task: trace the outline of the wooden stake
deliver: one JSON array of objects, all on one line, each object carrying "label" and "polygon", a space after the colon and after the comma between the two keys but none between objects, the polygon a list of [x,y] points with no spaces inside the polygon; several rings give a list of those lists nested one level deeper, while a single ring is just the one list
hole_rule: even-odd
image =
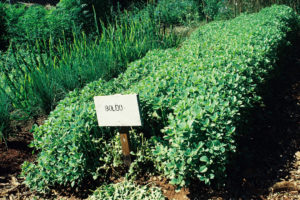
[{"label": "wooden stake", "polygon": [[130,143],[129,132],[129,128],[121,128],[120,131],[120,137],[122,148],[124,163],[125,165],[129,167],[131,163],[130,150]]}]

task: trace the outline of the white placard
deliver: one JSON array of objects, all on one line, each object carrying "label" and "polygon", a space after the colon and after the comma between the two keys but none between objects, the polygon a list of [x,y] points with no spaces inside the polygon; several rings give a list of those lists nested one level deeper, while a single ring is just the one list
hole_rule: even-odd
[{"label": "white placard", "polygon": [[96,108],[98,122],[99,126],[104,127],[113,126],[111,127],[126,126],[142,126],[139,107],[138,98],[138,94],[124,95],[116,94],[118,95],[102,96],[98,96],[94,97],[94,100]]}]

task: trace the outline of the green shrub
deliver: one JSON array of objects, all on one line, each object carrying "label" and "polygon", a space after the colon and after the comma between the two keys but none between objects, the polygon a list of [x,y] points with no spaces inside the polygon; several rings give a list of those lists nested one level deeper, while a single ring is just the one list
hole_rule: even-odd
[{"label": "green shrub", "polygon": [[18,20],[23,16],[26,10],[26,6],[25,5],[17,4],[16,5],[4,4],[6,8],[5,10],[6,18],[6,30],[8,39],[10,40],[14,38],[18,38],[20,34],[25,34],[23,30],[19,30]]},{"label": "green shrub", "polygon": [[[42,191],[54,185],[64,185],[80,184],[84,178],[91,175],[104,176],[101,166],[113,166],[113,155],[112,146],[118,148],[115,129],[99,129],[97,123],[93,97],[98,95],[138,93],[140,97],[141,110],[145,125],[142,131],[151,138],[151,146],[147,148],[150,153],[146,153],[154,163],[155,168],[171,180],[172,184],[181,186],[188,185],[192,179],[198,179],[208,184],[214,179],[221,179],[226,175],[225,170],[229,155],[235,151],[236,143],[235,139],[245,131],[242,127],[248,110],[260,101],[259,91],[271,75],[279,56],[278,51],[289,45],[288,38],[299,25],[297,18],[292,9],[284,6],[273,6],[262,11],[258,14],[244,15],[230,21],[213,22],[197,30],[183,45],[180,49],[156,50],[150,52],[142,59],[131,63],[127,71],[118,77],[108,82],[101,80],[91,83],[79,91],[71,92],[57,107],[50,115],[44,125],[35,128],[33,146],[40,152],[36,163],[25,163],[23,167],[23,174],[26,178],[26,184],[33,189]],[[132,140],[138,144],[137,139]]]},{"label": "green shrub", "polygon": [[[57,18],[63,22],[66,21],[72,22],[71,27],[75,28],[79,30],[80,33],[81,29],[87,33],[91,33],[96,30],[94,29],[96,28],[94,19],[93,2],[95,1],[77,0],[61,0],[57,5],[55,10],[53,14],[54,16],[58,14],[62,16]],[[106,5],[106,6],[98,8],[99,7],[94,7],[97,12],[95,14],[101,13],[104,15],[108,15],[110,14],[106,11],[110,11],[110,7],[112,6],[110,2],[109,1]],[[105,18],[98,17],[102,20],[105,20]],[[106,2],[104,1],[98,1],[101,2]]]},{"label": "green shrub", "polygon": [[214,20],[217,15],[218,15],[219,11],[223,4],[223,2],[219,0],[203,0],[205,6],[203,7],[203,11],[204,13],[209,19]]},{"label": "green shrub", "polygon": [[104,185],[97,189],[91,197],[89,197],[89,200],[96,200],[100,199],[107,200],[107,199],[114,200],[142,200],[140,199],[147,200],[165,200],[165,198],[159,188],[153,186],[149,188],[148,186],[139,186],[129,181],[126,180],[124,181],[116,184]]},{"label": "green shrub", "polygon": [[28,42],[33,43],[37,40],[41,40],[43,39],[47,40],[51,37],[55,41],[63,40],[67,39],[68,40],[72,39],[74,33],[80,33],[83,29],[85,18],[79,14],[83,8],[83,6],[75,5],[79,7],[63,7],[62,4],[58,4],[57,8],[53,7],[48,10],[42,6],[38,5],[34,5],[28,7],[22,4],[16,4],[12,5],[8,4],[4,4],[6,9],[5,8],[6,20],[6,27],[7,37],[9,40],[22,46]]},{"label": "green shrub", "polygon": [[164,24],[168,25],[185,24],[195,20],[199,19],[199,13],[198,15],[199,5],[193,0],[159,0],[155,9],[155,11],[154,15],[157,21],[159,21]]}]

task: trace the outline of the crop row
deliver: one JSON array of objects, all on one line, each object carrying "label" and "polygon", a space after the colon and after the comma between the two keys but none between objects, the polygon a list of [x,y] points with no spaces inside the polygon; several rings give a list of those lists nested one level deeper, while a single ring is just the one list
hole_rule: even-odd
[{"label": "crop row", "polygon": [[[34,140],[31,144],[40,152],[36,163],[24,163],[23,168],[23,174],[26,178],[26,183],[33,189],[44,191],[55,185],[79,185],[88,176],[106,176],[103,170],[113,166],[120,165],[120,145],[118,141],[117,130],[98,128],[93,100],[94,96],[120,93],[125,94],[137,92],[140,96],[140,104],[145,126],[139,130],[149,138],[147,148],[147,155],[157,170],[170,179],[173,184],[181,186],[188,185],[192,179],[198,179],[208,184],[214,179],[223,178],[230,154],[234,152],[236,147],[236,137],[245,131],[242,127],[248,110],[261,100],[259,90],[271,76],[279,58],[279,50],[289,45],[289,38],[299,26],[299,19],[292,9],[285,6],[274,6],[263,10],[259,14],[244,15],[229,21],[213,22],[195,31],[189,40],[184,43],[180,49],[156,50],[150,52],[142,59],[131,63],[127,71],[111,81],[100,80],[89,84],[80,91],[71,92],[57,107],[50,115],[45,124],[34,129]],[[141,145],[139,134],[133,136],[132,141],[133,145]]]}]

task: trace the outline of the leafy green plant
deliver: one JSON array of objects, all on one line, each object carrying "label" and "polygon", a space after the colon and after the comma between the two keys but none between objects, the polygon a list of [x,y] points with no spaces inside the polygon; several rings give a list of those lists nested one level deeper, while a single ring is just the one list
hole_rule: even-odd
[{"label": "leafy green plant", "polygon": [[[142,59],[129,64],[128,69],[116,78],[109,81],[101,79],[89,84],[82,89],[71,92],[58,105],[44,125],[35,128],[33,146],[40,152],[36,163],[26,163],[23,167],[23,174],[26,178],[26,184],[33,189],[42,191],[55,185],[81,184],[85,177],[93,175],[104,176],[101,170],[95,171],[103,166],[113,166],[113,158],[118,153],[112,154],[111,147],[115,143],[117,134],[115,129],[98,128],[93,100],[94,96],[120,93],[124,94],[139,93],[141,110],[145,125],[141,131],[150,139],[145,152],[136,152],[137,160],[147,160],[152,162],[158,172],[169,178],[171,183],[180,186],[188,185],[192,179],[198,179],[209,185],[213,179],[221,180],[225,175],[226,164],[229,160],[229,155],[235,152],[236,144],[236,138],[246,131],[242,128],[248,111],[257,103],[261,101],[260,93],[263,85],[272,76],[276,61],[280,58],[279,49],[289,46],[289,36],[293,36],[299,27],[298,18],[291,8],[284,6],[274,6],[263,10],[259,14],[244,15],[229,21],[214,22],[200,28],[192,34],[191,38],[184,43],[180,49],[154,50],[149,52]],[[135,139],[135,144],[144,145],[139,140]],[[106,159],[108,154],[112,156]]]},{"label": "leafy green plant", "polygon": [[186,24],[199,19],[199,13],[198,15],[199,5],[193,0],[179,0],[181,1],[175,0],[159,0],[155,9],[154,16],[156,20],[166,25],[171,25]]},{"label": "leafy green plant", "polygon": [[33,43],[37,40],[47,40],[51,37],[54,41],[65,40],[72,40],[74,33],[78,34],[82,31],[84,27],[85,15],[81,14],[84,6],[78,4],[77,7],[70,7],[64,6],[60,2],[57,7],[53,7],[47,10],[45,7],[37,5],[28,6],[21,4],[2,4],[5,8],[5,14],[7,38],[11,41],[16,43],[22,47],[24,43],[29,42]]},{"label": "leafy green plant", "polygon": [[214,20],[217,15],[218,15],[219,11],[222,6],[224,2],[219,0],[203,0],[204,4],[203,11],[206,17],[211,20]]},{"label": "leafy green plant", "polygon": [[104,185],[99,188],[95,191],[94,191],[93,195],[89,197],[89,200],[95,200],[99,199],[108,200],[108,199],[115,200],[128,200],[126,199],[134,200],[138,200],[142,199],[149,200],[164,200],[165,198],[162,193],[160,189],[154,186],[139,186],[130,181],[126,180],[122,182],[114,184]]},{"label": "leafy green plant", "polygon": [[[67,22],[72,23],[74,24],[68,24],[79,32],[81,31],[85,31],[87,33],[91,33],[96,30],[95,29],[96,27],[94,23],[94,14],[93,10],[94,1],[78,0],[61,0],[53,11],[53,16],[57,15],[61,16],[56,18],[58,20],[62,22],[62,23],[67,21]],[[100,17],[98,16],[101,20],[105,20],[105,15],[109,15],[110,14],[106,11],[110,11],[110,7],[112,6],[111,2],[107,1],[104,7],[94,7],[96,11],[95,15],[96,14],[101,13],[104,15]],[[55,22],[52,26],[56,26]],[[106,1],[102,1],[100,2],[104,2]]]}]

